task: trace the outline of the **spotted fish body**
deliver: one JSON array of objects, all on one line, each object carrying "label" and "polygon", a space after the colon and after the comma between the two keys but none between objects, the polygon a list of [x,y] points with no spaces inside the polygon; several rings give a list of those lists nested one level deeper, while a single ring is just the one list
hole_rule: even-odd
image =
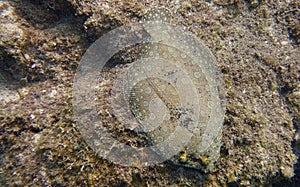
[{"label": "spotted fish body", "polygon": [[[176,164],[199,169],[210,172],[219,156],[224,113],[218,80],[215,58],[206,46],[201,43],[193,34],[181,28],[168,23],[171,17],[168,12],[159,9],[150,12],[141,23],[117,28],[100,37],[87,51],[83,57],[76,73],[73,90],[73,98],[74,114],[77,118],[78,128],[89,146],[100,156],[114,163],[126,166],[141,167],[153,165],[169,160]],[[123,61],[124,54],[131,57],[131,61]]]},{"label": "spotted fish body", "polygon": [[[222,126],[224,114],[220,97],[215,65],[215,60],[208,48],[188,34],[184,30],[176,29],[169,25],[170,15],[165,9],[158,9],[149,13],[143,20],[146,32],[152,37],[144,46],[139,63],[132,70],[132,74],[141,74],[139,78],[133,76],[128,82],[131,82],[131,86],[125,87],[123,92],[126,92],[128,105],[133,114],[141,125],[139,127],[148,133],[151,140],[154,144],[160,144],[170,137],[177,127],[181,127],[188,130],[192,135],[188,144],[184,143],[183,138],[177,135],[174,141],[174,150],[171,148],[173,144],[169,145],[169,149],[165,150],[158,146],[158,152],[162,152],[163,155],[168,155],[167,151],[177,154],[170,159],[176,164],[199,169],[210,172],[219,156],[222,132]],[[179,152],[177,146],[184,145]]]}]

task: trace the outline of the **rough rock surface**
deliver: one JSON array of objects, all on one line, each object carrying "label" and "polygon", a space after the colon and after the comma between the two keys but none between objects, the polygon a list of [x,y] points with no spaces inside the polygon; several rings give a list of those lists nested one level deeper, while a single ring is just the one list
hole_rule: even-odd
[{"label": "rough rock surface", "polygon": [[[299,135],[300,127],[300,84],[299,80],[300,62],[299,43],[300,39],[299,2],[295,0],[275,2],[251,0],[205,1],[188,0],[184,1],[144,1],[132,0],[128,1],[52,0],[45,1],[29,0],[0,0],[0,88],[6,87],[1,92],[0,122],[1,162],[0,182],[2,185],[19,186],[27,185],[32,186],[98,186],[102,185],[119,186],[213,186],[255,186],[272,184],[277,185],[296,186],[300,184],[299,167],[293,168],[300,151]],[[77,129],[72,112],[71,97],[72,81],[82,54],[98,37],[112,29],[125,24],[138,22],[150,7],[164,6],[172,12],[173,23],[181,25],[198,36],[213,52],[223,73],[227,95],[227,104],[220,158],[213,173],[205,175],[196,170],[175,166],[168,163],[163,163],[155,167],[143,168],[132,168],[115,165],[95,155],[85,143]],[[8,100],[2,102],[2,94],[16,95]],[[293,177],[295,170],[298,175]]]}]

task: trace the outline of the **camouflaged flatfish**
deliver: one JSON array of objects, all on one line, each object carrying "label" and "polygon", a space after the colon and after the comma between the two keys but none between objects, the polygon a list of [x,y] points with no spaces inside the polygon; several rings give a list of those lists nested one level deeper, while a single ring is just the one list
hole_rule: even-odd
[{"label": "camouflaged flatfish", "polygon": [[[77,117],[78,128],[88,145],[100,156],[118,164],[137,167],[153,165],[168,160],[179,165],[199,169],[203,171],[211,171],[219,155],[221,141],[224,112],[219,75],[214,57],[208,48],[191,33],[179,27],[169,24],[171,20],[171,14],[162,8],[150,11],[140,24],[125,26],[115,29],[98,39],[87,51],[83,57],[77,71],[73,86],[73,101],[74,113]],[[119,59],[114,67],[112,63],[120,50],[122,54],[138,57],[124,65]],[[105,70],[105,64],[110,66]]]},{"label": "camouflaged flatfish", "polygon": [[[219,93],[220,87],[216,69],[216,64],[215,59],[207,47],[205,46],[193,36],[180,28],[176,28],[168,23],[170,20],[170,13],[164,9],[158,9],[150,12],[143,20],[146,31],[152,38],[144,44],[143,49],[140,53],[140,60],[130,66],[125,75],[121,75],[122,79],[126,79],[124,86],[124,94],[129,107],[134,116],[139,122],[134,128],[139,129],[147,133],[151,140],[155,144],[158,153],[170,158],[173,163],[206,171],[211,171],[219,155],[221,141],[224,112]],[[185,133],[185,129],[191,133],[190,137]],[[184,132],[182,133],[173,134],[175,130]],[[168,146],[162,143],[168,139]]]}]

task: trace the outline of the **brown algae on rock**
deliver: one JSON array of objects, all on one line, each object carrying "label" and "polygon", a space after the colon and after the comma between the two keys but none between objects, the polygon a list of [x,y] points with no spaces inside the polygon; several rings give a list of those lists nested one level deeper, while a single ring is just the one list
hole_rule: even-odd
[{"label": "brown algae on rock", "polygon": [[[55,1],[55,12],[40,6],[52,1],[45,1],[41,4],[30,1],[4,1],[0,3],[1,14],[17,15],[17,20],[5,15],[1,17],[2,28],[11,28],[16,26],[25,32],[29,29],[29,35],[10,34],[15,29],[3,30],[1,34],[1,63],[11,64],[10,56],[18,63],[22,63],[27,66],[15,66],[35,78],[37,71],[29,71],[33,62],[41,64],[52,63],[55,56],[55,64],[62,68],[55,68],[57,84],[51,80],[23,88],[22,98],[1,108],[1,157],[2,161],[0,183],[4,186],[32,186],[82,186],[91,185],[90,175],[95,176],[95,186],[239,186],[247,183],[251,186],[291,186],[299,181],[299,164],[295,165],[295,176],[291,181],[293,165],[297,161],[292,149],[299,155],[299,142],[291,145],[295,130],[299,129],[299,46],[293,31],[299,14],[298,1],[289,1],[275,2],[262,0],[257,8],[249,10],[249,1],[230,2],[225,5],[216,5],[219,1],[200,1],[180,2],[178,11],[172,17],[174,22],[182,24],[205,42],[213,52],[216,57],[228,84],[227,109],[223,130],[221,155],[206,185],[200,178],[201,173],[197,170],[176,167],[165,164],[147,168],[132,168],[111,164],[99,157],[96,157],[84,142],[74,126],[72,107],[70,101],[74,64],[79,64],[79,58],[91,41],[86,35],[95,38],[115,26],[114,23],[124,24],[133,23],[141,17],[148,7],[158,7],[158,1],[144,1],[130,0],[119,4],[112,1],[95,2],[70,0],[72,8],[78,13],[67,13],[66,1]],[[58,22],[63,25],[69,25],[68,32],[59,25],[53,24],[53,19],[46,19],[60,16],[72,16]],[[45,94],[38,98],[33,97],[35,93],[48,93],[53,89],[59,92],[53,97],[49,97]],[[78,41],[85,44],[64,42],[57,45],[57,41],[70,41],[74,35],[82,38]],[[160,5],[167,7],[175,12],[172,1],[161,1]],[[46,75],[52,72],[52,66],[43,66]],[[33,43],[22,45],[23,40],[31,39]],[[271,184],[285,177],[285,183]],[[256,54],[271,56],[267,59],[261,58]],[[42,128],[42,132],[37,132],[32,126]],[[183,162],[187,156],[183,152],[180,156]],[[22,61],[20,50],[28,61]],[[32,114],[36,115],[34,121],[28,117]],[[19,13],[28,10],[23,14],[16,14],[15,8]],[[28,15],[38,19],[27,19]],[[260,120],[257,116],[263,116],[264,120]],[[74,33],[79,28],[82,32]],[[257,86],[261,87],[257,93]],[[40,141],[34,137],[41,137]],[[29,26],[25,19],[30,21]],[[90,161],[90,156],[95,161]]]}]

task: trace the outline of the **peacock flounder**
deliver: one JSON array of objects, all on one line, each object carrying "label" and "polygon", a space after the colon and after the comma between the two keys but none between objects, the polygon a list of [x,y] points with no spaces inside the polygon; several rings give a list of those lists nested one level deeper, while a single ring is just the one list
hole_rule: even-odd
[{"label": "peacock flounder", "polygon": [[[222,132],[223,117],[224,117],[223,98],[220,74],[217,70],[216,61],[210,50],[191,33],[179,27],[170,24],[171,14],[164,9],[150,10],[140,24],[125,26],[110,31],[93,43],[84,55],[77,70],[73,86],[73,101],[74,113],[77,117],[78,128],[89,146],[102,157],[108,159],[117,164],[136,167],[153,165],[168,160],[179,165],[199,169],[206,172],[211,171],[219,156]],[[123,60],[117,60],[117,65],[112,65],[117,52],[126,50],[122,54],[130,54],[134,50],[134,54],[129,57],[137,56],[134,61],[129,60],[127,64],[118,63]]]},{"label": "peacock flounder", "polygon": [[[144,43],[139,60],[131,64],[125,73],[120,75],[119,79],[125,80],[123,84],[124,97],[131,112],[138,122],[136,129],[140,129],[147,133],[156,148],[158,153],[170,159],[173,163],[206,171],[211,171],[219,155],[221,141],[224,112],[219,90],[220,90],[220,80],[217,74],[216,61],[209,49],[205,46],[192,35],[181,29],[173,26],[169,24],[171,14],[164,9],[158,9],[154,11],[152,9],[143,20],[145,30],[150,35],[150,39]],[[191,133],[173,134],[179,126],[182,131],[186,130]],[[168,139],[172,139],[172,141],[168,141],[168,146],[162,143]]]}]

